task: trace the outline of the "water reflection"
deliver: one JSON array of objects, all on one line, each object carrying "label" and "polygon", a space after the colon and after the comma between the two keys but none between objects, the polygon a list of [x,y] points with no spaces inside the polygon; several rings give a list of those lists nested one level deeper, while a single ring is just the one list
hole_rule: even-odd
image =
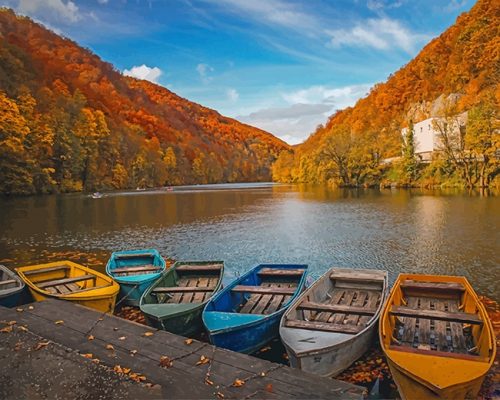
[{"label": "water reflection", "polygon": [[244,184],[230,189],[205,187],[180,188],[173,192],[119,192],[97,200],[83,195],[72,195],[0,199],[0,218],[3,228],[0,240],[0,258],[8,259],[7,264],[13,266],[44,260],[50,252],[65,251],[84,253],[89,252],[102,261],[114,250],[142,247],[157,247],[165,257],[184,259],[224,259],[227,264],[227,280],[243,272],[258,262],[304,262],[309,264],[313,275],[318,276],[331,266],[380,268],[389,270],[391,281],[402,271],[459,274],[468,276],[480,293],[499,298],[499,236],[500,200],[496,197],[483,197],[460,193],[412,190],[333,190],[327,187],[306,185],[252,186],[246,189]]}]

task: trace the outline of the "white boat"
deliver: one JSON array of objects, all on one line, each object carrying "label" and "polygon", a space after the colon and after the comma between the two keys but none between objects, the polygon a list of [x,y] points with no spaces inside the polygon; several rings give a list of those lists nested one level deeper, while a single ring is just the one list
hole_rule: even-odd
[{"label": "white boat", "polygon": [[321,277],[300,296],[283,316],[280,325],[280,335],[287,352],[291,366],[312,373],[323,376],[335,376],[347,368],[362,355],[371,345],[376,331],[377,323],[387,292],[387,271],[360,269],[346,269],[332,268]]}]

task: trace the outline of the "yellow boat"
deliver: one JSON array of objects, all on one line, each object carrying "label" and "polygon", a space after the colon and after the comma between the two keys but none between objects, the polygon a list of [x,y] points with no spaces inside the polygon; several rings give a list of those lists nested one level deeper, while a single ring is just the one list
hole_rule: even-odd
[{"label": "yellow boat", "polygon": [[35,301],[42,301],[48,298],[56,298],[71,301],[104,312],[113,313],[117,295],[119,291],[119,285],[109,277],[92,269],[83,266],[67,260],[62,261],[16,268],[17,272],[21,278],[28,286]]},{"label": "yellow boat", "polygon": [[382,313],[379,329],[380,341],[394,379],[402,399],[465,399],[476,398],[484,378],[494,361],[496,353],[496,344],[491,322],[484,307],[465,277],[406,274],[400,274],[394,285]]}]

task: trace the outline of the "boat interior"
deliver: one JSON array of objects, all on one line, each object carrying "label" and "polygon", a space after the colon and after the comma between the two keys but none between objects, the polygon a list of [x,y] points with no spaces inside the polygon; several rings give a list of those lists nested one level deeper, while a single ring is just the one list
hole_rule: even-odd
[{"label": "boat interior", "polygon": [[390,318],[383,322],[383,332],[388,331],[393,335],[385,339],[389,349],[413,353],[474,360],[488,356],[488,334],[487,329],[483,329],[483,321],[477,308],[476,300],[461,282],[430,282],[407,279],[403,280],[394,294],[392,301],[388,310]]},{"label": "boat interior", "polygon": [[154,254],[148,253],[135,253],[133,254],[120,254],[114,256],[114,261],[115,267],[111,269],[113,276],[118,277],[153,274],[160,272],[163,268],[159,265],[154,265],[154,261],[155,257]]},{"label": "boat interior", "polygon": [[293,328],[350,334],[356,334],[363,330],[377,314],[382,300],[386,283],[385,276],[381,274],[372,274],[364,272],[347,272],[340,270],[333,270],[327,278],[317,281],[315,288],[298,304],[288,313],[284,326]]},{"label": "boat interior", "polygon": [[290,300],[295,293],[302,277],[306,270],[299,268],[294,269],[290,268],[279,269],[275,268],[262,268],[256,274],[249,277],[253,282],[241,282],[249,285],[238,285],[231,289],[232,295],[238,296],[238,303],[235,312],[243,314],[262,314],[266,315],[274,313]]},{"label": "boat interior", "polygon": [[169,282],[159,283],[151,292],[151,300],[159,304],[199,303],[202,303],[209,299],[216,288],[221,276],[223,266],[222,262],[212,264],[182,264],[175,267],[175,286],[169,284]]},{"label": "boat interior", "polygon": [[25,276],[39,288],[54,295],[64,295],[76,293],[80,293],[91,290],[103,288],[108,286],[112,283],[85,270],[76,268],[70,265],[62,263],[58,265],[52,265],[40,268],[22,271]]},{"label": "boat interior", "polygon": [[17,288],[21,286],[21,282],[17,279],[14,279],[14,277],[6,271],[4,271],[1,267],[0,269],[0,290],[5,290]]}]

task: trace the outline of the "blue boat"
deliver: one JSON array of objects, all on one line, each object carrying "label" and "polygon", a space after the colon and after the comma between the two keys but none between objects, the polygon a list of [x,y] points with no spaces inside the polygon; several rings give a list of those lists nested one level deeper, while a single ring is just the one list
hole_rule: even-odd
[{"label": "blue boat", "polygon": [[18,305],[20,301],[25,285],[24,283],[15,272],[10,270],[6,267],[0,264],[0,306],[9,307],[14,307]]},{"label": "blue boat", "polygon": [[280,319],[288,307],[304,288],[307,265],[271,264],[262,264],[255,267],[223,289],[208,302],[202,314],[202,318],[212,344],[242,353],[252,353],[258,350],[268,342],[278,336]]},{"label": "blue boat", "polygon": [[106,273],[120,284],[120,289],[119,296],[123,304],[138,306],[140,298],[145,291],[155,280],[159,278],[166,268],[166,264],[164,260],[156,249],[145,249],[141,250],[136,250],[113,252],[106,266]]}]

